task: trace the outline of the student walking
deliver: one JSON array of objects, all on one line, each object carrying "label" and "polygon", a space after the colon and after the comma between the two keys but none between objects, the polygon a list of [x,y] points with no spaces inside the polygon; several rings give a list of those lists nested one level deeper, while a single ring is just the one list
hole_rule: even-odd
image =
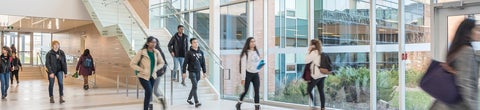
[{"label": "student walking", "polygon": [[13,67],[12,71],[12,75],[10,76],[11,82],[11,86],[13,83],[14,78],[13,80],[14,76],[15,78],[18,86],[19,83],[19,79],[18,77],[19,75],[19,70],[23,70],[23,68],[19,58],[17,56],[16,52],[12,52],[12,69]]},{"label": "student walking", "polygon": [[[206,71],[204,54],[202,50],[199,49],[197,39],[195,38],[191,38],[190,41],[191,45],[190,51],[187,52],[182,70],[183,73],[182,76],[184,79],[186,76],[186,71],[188,66],[189,78],[191,80],[192,86],[187,102],[188,104],[192,105],[194,104],[191,100],[193,96],[195,103],[195,107],[197,107],[201,106],[201,104],[198,99],[197,89],[198,84],[198,80],[199,82],[201,75],[204,79],[207,76]],[[201,73],[199,72],[203,72],[203,76]]]},{"label": "student walking", "polygon": [[9,87],[9,83],[11,67],[11,62],[10,57],[11,59],[10,51],[9,47],[5,46],[2,49],[2,53],[0,57],[0,77],[1,87],[0,85],[2,95],[2,99],[6,99]]},{"label": "student walking", "polygon": [[447,63],[441,64],[444,70],[448,71],[455,76],[455,83],[458,87],[460,98],[460,102],[453,104],[445,103],[436,99],[430,109],[431,110],[479,110],[478,105],[479,105],[478,98],[479,93],[478,88],[479,69],[480,63],[480,58],[479,54],[475,53],[475,50],[472,45],[472,41],[480,41],[480,28],[474,19],[468,18],[462,21],[458,27],[453,40],[447,53]]},{"label": "student walking", "polygon": [[87,90],[89,89],[88,80],[90,75],[95,74],[95,67],[93,58],[90,53],[89,49],[85,49],[83,53],[79,59],[76,66],[76,71],[79,75],[83,76],[84,84],[83,88],[85,89],[83,90]]},{"label": "student walking", "polygon": [[331,63],[330,59],[326,54],[322,53],[322,46],[320,41],[318,40],[311,40],[311,44],[308,49],[305,57],[305,61],[307,64],[310,63],[310,67],[309,68],[311,72],[311,78],[308,82],[307,88],[307,92],[310,98],[310,100],[315,101],[314,97],[313,99],[312,91],[315,86],[317,86],[317,88],[320,94],[321,108],[323,110],[325,110],[325,98],[324,87],[325,79],[327,76],[327,74],[330,74],[332,69],[331,67]]},{"label": "student walking", "polygon": [[259,98],[260,98],[259,94],[260,82],[259,74],[258,74],[261,68],[258,68],[259,63],[260,65],[261,59],[258,50],[255,44],[255,41],[253,37],[249,37],[245,43],[244,47],[242,50],[240,57],[241,60],[240,65],[240,69],[242,81],[241,82],[243,86],[244,84],[244,92],[242,93],[238,102],[236,105],[236,109],[239,110],[241,109],[241,105],[243,100],[249,89],[250,85],[250,83],[253,83],[254,89],[254,94],[255,92],[254,98],[255,106],[255,110],[259,110],[260,108]]},{"label": "student walking", "polygon": [[55,40],[51,42],[52,49],[47,53],[46,58],[46,62],[45,66],[47,67],[48,73],[49,85],[49,89],[50,103],[55,103],[53,94],[53,90],[55,78],[56,76],[59,88],[59,95],[60,95],[59,99],[60,103],[64,103],[66,101],[62,98],[64,98],[63,85],[63,79],[66,78],[67,71],[67,67],[66,58],[64,51],[60,49],[60,43]]},{"label": "student walking", "polygon": [[[182,32],[184,32],[184,26],[182,25],[177,26],[178,32],[174,34],[172,38],[170,40],[168,46],[169,51],[172,56],[173,58],[174,56],[174,67],[173,74],[172,76],[174,81],[178,81],[177,76],[177,72],[180,66],[184,65],[185,55],[188,50],[188,36]],[[181,85],[185,86],[185,79],[182,79]]]},{"label": "student walking", "polygon": [[161,55],[159,51],[155,49],[155,47],[157,43],[158,42],[156,38],[152,37],[148,37],[146,43],[145,43],[143,48],[137,52],[133,58],[130,63],[131,68],[139,72],[135,75],[138,77],[141,84],[145,91],[144,106],[144,110],[149,110],[153,109],[153,105],[149,103],[151,100],[153,87],[155,80],[154,78],[157,78],[157,74],[153,74],[165,65],[163,58],[162,60]]}]

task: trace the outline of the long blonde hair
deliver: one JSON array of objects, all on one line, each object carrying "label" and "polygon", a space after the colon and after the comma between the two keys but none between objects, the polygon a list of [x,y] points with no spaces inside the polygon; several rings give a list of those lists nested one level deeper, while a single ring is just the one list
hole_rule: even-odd
[{"label": "long blonde hair", "polygon": [[321,48],[322,43],[318,40],[314,39],[311,40],[311,45],[314,45],[316,47],[310,51],[310,53],[315,50],[317,50],[319,55],[322,53],[322,46]]}]

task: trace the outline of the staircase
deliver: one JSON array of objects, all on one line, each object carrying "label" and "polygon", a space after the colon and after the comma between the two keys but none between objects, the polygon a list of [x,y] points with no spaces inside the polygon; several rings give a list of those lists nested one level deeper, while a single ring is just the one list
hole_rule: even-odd
[{"label": "staircase", "polygon": [[43,78],[40,67],[36,66],[25,66],[24,68],[23,66],[23,71],[19,71],[19,78],[20,80],[27,79],[41,79]]},{"label": "staircase", "polygon": [[[163,90],[165,90],[164,94],[167,99],[167,103],[180,104],[185,104],[191,88],[191,82],[187,77],[186,81],[187,87],[182,86],[179,82],[171,82],[171,72],[173,68],[173,59],[168,50],[167,46],[172,34],[165,28],[157,30],[150,30],[143,28],[134,16],[133,11],[128,8],[127,0],[82,0],[93,21],[95,25],[101,34],[106,37],[117,37],[121,43],[128,55],[132,58],[136,51],[140,49],[145,42],[146,35],[158,37],[160,45],[165,55],[167,62],[169,65],[169,71],[162,78],[162,82],[160,86]],[[203,79],[199,81],[198,88],[198,94],[201,101],[214,100],[218,100],[218,95],[207,80]],[[206,50],[206,56],[211,53],[208,48],[206,43],[201,43],[200,45],[205,52]],[[200,36],[192,36],[197,38]]]}]

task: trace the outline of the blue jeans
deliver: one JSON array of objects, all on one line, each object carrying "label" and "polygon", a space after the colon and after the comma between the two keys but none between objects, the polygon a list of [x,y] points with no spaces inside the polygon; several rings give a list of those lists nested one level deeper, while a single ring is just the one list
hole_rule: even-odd
[{"label": "blue jeans", "polygon": [[[198,99],[197,88],[198,83],[199,79],[199,77],[195,76],[191,76],[190,79],[192,84],[192,88],[191,89],[187,100],[191,100],[193,96],[195,103],[199,103]],[[195,75],[198,75],[199,73],[200,72],[189,71]]]},{"label": "blue jeans", "polygon": [[0,73],[1,89],[2,96],[7,96],[7,91],[9,87],[9,82],[8,84],[10,77],[10,72],[6,72],[8,73]]},{"label": "blue jeans", "polygon": [[148,81],[142,78],[139,78],[139,80],[141,84],[145,91],[144,104],[144,110],[148,110],[152,95],[152,91],[155,80],[154,81],[153,77],[150,77],[150,79]]},{"label": "blue jeans", "polygon": [[[176,79],[177,75],[176,77],[178,71],[182,72],[181,71],[181,69],[183,66],[185,58],[183,57],[174,57],[174,63],[173,76],[172,74],[173,79]],[[179,74],[181,74],[180,72]]]},{"label": "blue jeans", "polygon": [[62,71],[60,71],[54,74],[55,76],[54,78],[50,78],[48,75],[49,83],[49,96],[52,97],[53,97],[53,92],[55,77],[57,78],[59,88],[59,92],[60,96],[64,96],[63,91],[63,74],[64,72]]}]

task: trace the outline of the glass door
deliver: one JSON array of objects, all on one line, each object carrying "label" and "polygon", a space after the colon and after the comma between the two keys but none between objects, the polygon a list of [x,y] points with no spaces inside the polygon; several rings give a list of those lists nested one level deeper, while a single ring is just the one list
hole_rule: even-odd
[{"label": "glass door", "polygon": [[16,45],[17,49],[17,55],[22,63],[22,64],[27,65],[31,65],[33,60],[32,46],[33,46],[32,40],[31,40],[33,35],[31,34],[33,33],[19,33],[18,38],[15,40],[17,41],[19,45]]}]

